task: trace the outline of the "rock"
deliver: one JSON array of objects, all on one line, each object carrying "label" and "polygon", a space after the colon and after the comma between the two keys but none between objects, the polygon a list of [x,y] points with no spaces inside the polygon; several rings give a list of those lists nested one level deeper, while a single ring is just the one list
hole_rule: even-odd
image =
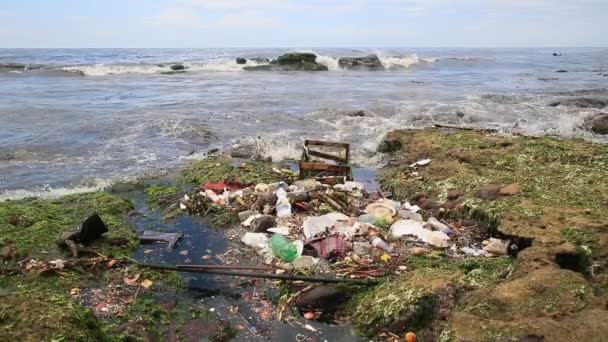
[{"label": "rock", "polygon": [[408,220],[412,220],[418,222],[422,222],[424,221],[422,215],[421,215],[417,213],[413,213],[407,210],[399,210],[398,213],[399,218],[401,219]]},{"label": "rock", "polygon": [[608,114],[602,113],[585,121],[585,125],[595,134],[608,135]]},{"label": "rock", "polygon": [[345,115],[351,117],[363,117],[367,116],[365,111],[361,110],[355,110],[351,111],[345,112]]},{"label": "rock", "polygon": [[417,256],[421,256],[425,255],[430,254],[431,251],[425,248],[419,247],[415,247],[411,249],[411,254]]},{"label": "rock", "polygon": [[332,286],[324,285],[320,285],[309,291],[304,293],[296,302],[295,305],[298,309],[313,310],[319,309],[324,311],[325,313],[334,311],[350,297],[345,291]]},{"label": "rock", "polygon": [[564,106],[582,108],[595,108],[600,109],[604,108],[608,106],[608,100],[601,99],[597,98],[585,98],[576,98],[556,101],[549,104],[549,106],[555,107],[558,106]]},{"label": "rock", "polygon": [[492,184],[484,186],[482,189],[480,189],[477,195],[477,197],[482,199],[485,200],[491,201],[496,199],[500,197],[500,193],[501,187],[498,185]]},{"label": "rock", "polygon": [[339,66],[344,69],[355,70],[384,70],[385,68],[379,59],[377,55],[370,55],[362,57],[343,57],[338,60]]},{"label": "rock", "polygon": [[562,56],[562,54],[560,53],[553,53],[553,56]]},{"label": "rock", "polygon": [[451,201],[458,199],[458,198],[463,196],[463,194],[461,192],[453,190],[454,191],[449,191],[447,195],[448,200],[452,200]]},{"label": "rock", "polygon": [[269,228],[275,227],[276,223],[275,217],[271,215],[261,215],[263,216],[257,218],[252,221],[251,226],[252,231],[258,233],[266,233]]},{"label": "rock", "polygon": [[554,71],[557,73],[566,73],[569,71],[562,69]]},{"label": "rock", "polygon": [[377,149],[377,152],[384,153],[390,153],[395,152],[401,150],[402,146],[402,144],[400,140],[394,139],[395,140],[386,138],[379,145]]},{"label": "rock", "polygon": [[245,145],[238,144],[234,144],[232,147],[231,153],[231,157],[234,158],[248,159],[253,158],[256,153],[256,150],[254,146],[249,144],[243,144]]},{"label": "rock", "polygon": [[512,183],[500,189],[499,194],[502,196],[512,196],[516,194],[521,190],[521,186],[520,185],[516,183]]},{"label": "rock", "polygon": [[505,255],[508,253],[509,241],[503,241],[499,239],[491,238],[488,244],[483,247],[483,249],[487,252],[497,255]]},{"label": "rock", "polygon": [[278,57],[276,61],[271,61],[270,64],[244,67],[244,70],[251,71],[328,71],[327,66],[316,63],[316,55],[311,53],[287,53]]},{"label": "rock", "polygon": [[170,69],[174,71],[181,71],[186,69],[186,67],[182,64],[173,64],[175,65],[171,65]]},{"label": "rock", "polygon": [[247,63],[247,59],[241,57],[237,57],[236,59],[236,63],[242,65],[242,64],[246,64]]},{"label": "rock", "polygon": [[245,221],[250,217],[259,213],[256,211],[250,210],[246,210],[248,211],[243,211],[238,213],[238,215],[240,222],[244,222]]},{"label": "rock", "polygon": [[316,63],[316,55],[312,53],[299,53],[293,52],[295,53],[286,53],[282,55],[277,58],[276,63],[280,65],[292,65],[301,63],[305,62],[310,63]]}]

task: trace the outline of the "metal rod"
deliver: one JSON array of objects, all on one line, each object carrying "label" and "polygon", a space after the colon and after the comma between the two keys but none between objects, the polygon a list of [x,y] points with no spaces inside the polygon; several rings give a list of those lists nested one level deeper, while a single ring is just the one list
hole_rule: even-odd
[{"label": "metal rod", "polygon": [[367,284],[373,284],[377,282],[376,280],[362,279],[333,278],[301,276],[297,275],[273,274],[258,273],[208,269],[189,269],[171,265],[159,264],[138,263],[138,266],[159,269],[170,270],[184,272],[203,273],[223,275],[229,276],[244,277],[263,278],[283,280],[293,280],[328,283],[344,283]]},{"label": "metal rod", "polygon": [[175,265],[180,269],[197,269],[195,270],[202,269],[223,269],[244,270],[250,270],[269,271],[273,271],[276,269],[265,267],[244,266],[222,265],[189,265],[186,264],[182,265]]}]

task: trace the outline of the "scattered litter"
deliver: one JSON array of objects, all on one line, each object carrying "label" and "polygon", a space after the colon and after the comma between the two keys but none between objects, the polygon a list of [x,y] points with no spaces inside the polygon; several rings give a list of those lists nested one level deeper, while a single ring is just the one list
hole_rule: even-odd
[{"label": "scattered litter", "polygon": [[433,231],[423,228],[421,223],[411,220],[400,220],[393,224],[390,229],[392,235],[398,238],[407,235],[411,235],[415,236],[422,241],[439,248],[445,248],[449,247],[450,241],[450,237],[443,232]]},{"label": "scattered litter", "polygon": [[383,240],[379,237],[373,237],[371,241],[371,245],[376,248],[382,250],[386,252],[392,253],[394,249]]},{"label": "scattered litter", "polygon": [[431,161],[431,159],[422,159],[424,160],[420,160],[410,165],[411,168],[418,166],[424,166],[430,163]]},{"label": "scattered litter", "polygon": [[268,229],[267,231],[272,233],[279,234],[287,236],[290,232],[288,227],[280,226],[282,227],[276,227]]},{"label": "scattered litter", "polygon": [[183,237],[183,233],[164,233],[153,231],[148,230],[144,230],[144,232],[139,237],[140,242],[145,243],[157,243],[162,242],[167,243],[167,250],[173,249],[179,240]]},{"label": "scattered litter", "polygon": [[342,238],[338,234],[319,238],[308,241],[304,246],[304,255],[310,255],[314,257],[319,257],[327,260],[339,258],[343,258],[348,252],[352,250],[351,244],[347,242]]},{"label": "scattered litter", "polygon": [[140,273],[137,273],[135,276],[131,277],[123,277],[123,281],[126,285],[131,286],[137,286],[138,284],[137,282],[140,276]]},{"label": "scattered litter", "polygon": [[147,279],[146,279],[140,283],[140,287],[141,286],[146,289],[147,289],[153,285],[153,282],[151,280]]},{"label": "scattered litter", "polygon": [[405,202],[403,206],[404,209],[409,211],[413,213],[416,213],[420,211],[421,209],[420,207],[416,205],[412,205],[408,202]]},{"label": "scattered litter", "polygon": [[427,222],[434,230],[440,231],[448,235],[450,235],[452,231],[451,230],[447,225],[441,222],[435,218],[434,217],[430,217]]},{"label": "scattered litter", "polygon": [[272,250],[275,256],[285,262],[291,262],[297,258],[297,250],[296,246],[287,240],[285,236],[278,234],[272,236],[269,242]]},{"label": "scattered litter", "polygon": [[268,245],[268,237],[263,233],[254,233],[248,232],[242,237],[241,241],[245,244],[252,247],[260,249],[263,248]]},{"label": "scattered litter", "polygon": [[504,241],[499,239],[491,238],[490,237],[489,241],[483,248],[485,251],[491,253],[495,255],[505,255],[508,253],[509,241]]}]

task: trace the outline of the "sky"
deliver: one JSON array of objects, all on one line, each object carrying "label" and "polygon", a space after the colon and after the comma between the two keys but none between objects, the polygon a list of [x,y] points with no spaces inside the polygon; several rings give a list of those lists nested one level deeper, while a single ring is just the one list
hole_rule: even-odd
[{"label": "sky", "polygon": [[565,47],[608,46],[608,0],[156,0],[0,0],[0,48],[37,48],[154,47],[177,48],[233,47],[529,47]]}]

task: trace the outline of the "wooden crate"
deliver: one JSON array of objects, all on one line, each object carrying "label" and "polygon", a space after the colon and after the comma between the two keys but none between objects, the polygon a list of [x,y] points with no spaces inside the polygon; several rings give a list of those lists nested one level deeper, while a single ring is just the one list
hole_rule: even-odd
[{"label": "wooden crate", "polygon": [[[313,140],[306,140],[304,144],[304,149],[302,158],[299,164],[300,172],[300,179],[311,178],[315,178],[325,183],[334,184],[348,180],[352,180],[352,172],[350,164],[350,148],[349,144],[344,143]],[[332,150],[331,152],[326,150]]]}]

